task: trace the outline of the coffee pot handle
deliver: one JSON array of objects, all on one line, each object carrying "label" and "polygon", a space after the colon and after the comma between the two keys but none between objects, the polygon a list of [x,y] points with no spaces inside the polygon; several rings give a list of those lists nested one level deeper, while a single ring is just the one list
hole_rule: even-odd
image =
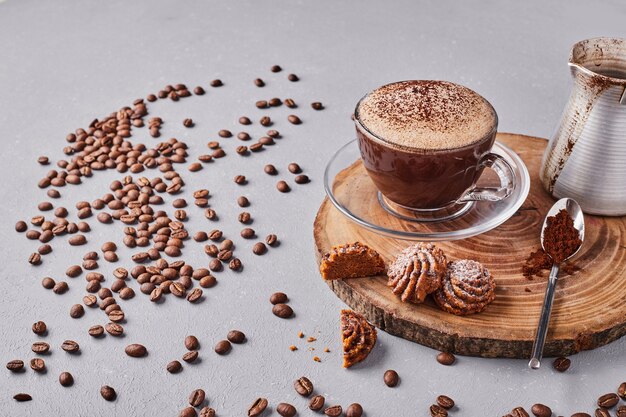
[{"label": "coffee pot handle", "polygon": [[468,190],[464,196],[459,199],[458,203],[474,201],[499,201],[509,197],[514,190],[516,185],[514,180],[515,176],[511,166],[502,156],[493,153],[489,153],[480,161],[480,166],[493,169],[500,179],[500,187],[474,187]]}]

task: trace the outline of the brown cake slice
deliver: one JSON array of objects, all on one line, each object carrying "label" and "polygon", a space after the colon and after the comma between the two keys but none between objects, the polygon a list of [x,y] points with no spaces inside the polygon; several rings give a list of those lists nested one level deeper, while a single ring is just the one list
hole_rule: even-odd
[{"label": "brown cake slice", "polygon": [[377,334],[376,330],[362,315],[350,310],[341,310],[341,324],[343,351],[344,356],[343,367],[348,368],[355,364],[364,360],[369,354],[375,345],[377,338]]},{"label": "brown cake slice", "polygon": [[363,277],[379,275],[385,273],[385,264],[383,260],[377,252],[369,247],[358,242],[341,245],[332,247],[330,251],[323,256],[320,266],[320,270],[322,277],[326,280]]}]

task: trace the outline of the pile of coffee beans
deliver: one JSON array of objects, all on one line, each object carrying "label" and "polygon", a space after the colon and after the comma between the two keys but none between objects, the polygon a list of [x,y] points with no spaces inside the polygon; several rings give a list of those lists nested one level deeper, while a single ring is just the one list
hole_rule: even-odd
[{"label": "pile of coffee beans", "polygon": [[280,318],[287,319],[293,317],[294,313],[293,309],[287,304],[289,300],[288,296],[284,293],[280,292],[276,292],[270,296],[270,303],[273,304],[272,313],[276,316]]}]

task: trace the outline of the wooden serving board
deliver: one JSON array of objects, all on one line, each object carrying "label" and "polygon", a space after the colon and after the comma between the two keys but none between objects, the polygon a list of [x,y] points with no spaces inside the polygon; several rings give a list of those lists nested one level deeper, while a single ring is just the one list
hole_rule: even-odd
[{"label": "wooden serving board", "polygon": [[[441,311],[430,298],[423,305],[403,304],[386,285],[386,276],[327,282],[334,293],[353,309],[365,315],[370,322],[384,331],[439,350],[465,355],[488,357],[529,358],[544,296],[548,272],[531,280],[522,275],[521,267],[530,252],[540,248],[539,235],[544,216],[555,201],[542,188],[538,175],[546,141],[538,138],[509,134],[498,134],[498,140],[516,151],[527,165],[531,178],[531,189],[528,197],[516,214],[503,224],[487,233],[463,240],[436,243],[445,251],[449,260],[469,258],[482,262],[492,272],[497,284],[495,301],[482,313],[461,317]],[[560,275],[547,339],[544,352],[545,356],[569,355],[601,346],[626,335],[626,217],[601,217],[586,215],[585,242],[575,260],[581,270],[570,276]],[[392,261],[397,253],[413,243],[380,235],[361,227],[344,216],[325,198],[314,222],[314,234],[318,259],[334,245],[358,240],[376,249],[388,263]],[[350,175],[351,169],[347,169],[338,175]],[[389,215],[381,209],[380,216]]]}]

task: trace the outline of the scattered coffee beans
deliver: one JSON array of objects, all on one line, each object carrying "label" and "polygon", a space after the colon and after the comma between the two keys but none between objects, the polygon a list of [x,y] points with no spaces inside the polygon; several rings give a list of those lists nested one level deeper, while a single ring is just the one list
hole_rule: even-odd
[{"label": "scattered coffee beans", "polygon": [[62,350],[63,350],[69,353],[75,353],[79,351],[80,347],[78,343],[72,340],[65,340],[62,344],[61,346]]},{"label": "scattered coffee beans", "polygon": [[446,409],[450,409],[454,407],[455,403],[451,398],[445,395],[439,395],[436,400],[437,404],[441,407],[442,407]]},{"label": "scattered coffee beans", "polygon": [[608,393],[599,397],[597,401],[597,405],[600,407],[605,408],[612,408],[617,405],[619,401],[619,397],[617,394],[613,393]]},{"label": "scattered coffee beans", "polygon": [[171,373],[177,373],[181,371],[182,369],[182,365],[179,361],[175,360],[170,362],[169,362],[166,367],[167,371]]},{"label": "scattered coffee beans", "polygon": [[288,296],[284,293],[280,292],[276,292],[270,296],[270,300],[271,304],[275,305],[278,304],[284,304],[288,302],[289,301]]},{"label": "scattered coffee beans", "polygon": [[41,321],[36,321],[32,326],[32,332],[38,335],[43,335],[46,333],[47,329],[45,322]]},{"label": "scattered coffee beans", "polygon": [[14,400],[21,402],[31,401],[32,400],[32,396],[26,393],[18,393],[13,396]]},{"label": "scattered coffee beans", "polygon": [[278,172],[274,165],[270,164],[266,164],[264,168],[264,172],[269,175],[277,175],[278,173]]},{"label": "scattered coffee beans", "polygon": [[288,121],[293,124],[296,125],[298,125],[302,123],[301,119],[298,116],[294,115],[289,115],[288,117]]},{"label": "scattered coffee beans", "polygon": [[297,163],[291,163],[288,165],[288,169],[290,173],[296,174],[300,173],[302,171],[300,167]]},{"label": "scattered coffee beans", "polygon": [[626,382],[624,382],[620,384],[617,391],[618,394],[621,399],[626,400]]},{"label": "scattered coffee beans", "polygon": [[88,331],[88,334],[93,337],[101,337],[104,333],[104,327],[100,325],[95,325],[91,327],[90,327]]},{"label": "scattered coffee beans", "polygon": [[125,353],[129,356],[137,358],[146,356],[147,354],[147,350],[144,345],[138,344],[131,344],[125,347]]},{"label": "scattered coffee beans", "polygon": [[430,413],[431,417],[446,417],[449,415],[448,414],[447,410],[440,406],[436,404],[434,404],[430,406]]},{"label": "scattered coffee beans", "polygon": [[189,406],[180,411],[179,416],[180,417],[197,417],[197,413],[194,407]]},{"label": "scattered coffee beans", "polygon": [[35,371],[40,373],[45,371],[46,367],[45,362],[43,359],[39,358],[33,358],[35,359],[31,359],[30,364],[31,369]]},{"label": "scattered coffee beans", "polygon": [[300,174],[302,175],[297,175],[294,180],[297,184],[306,184],[310,182],[310,180],[308,176],[304,174]]},{"label": "scattered coffee beans", "polygon": [[186,349],[191,351],[199,349],[200,345],[199,341],[196,336],[190,335],[185,338],[184,343]]},{"label": "scattered coffee beans", "polygon": [[279,191],[283,193],[286,193],[290,191],[290,188],[288,184],[283,180],[277,182],[276,187],[278,190]]},{"label": "scattered coffee beans", "polygon": [[399,381],[399,377],[398,373],[394,370],[387,370],[384,374],[384,379],[383,377],[385,384],[389,387],[394,387],[398,385]]},{"label": "scattered coffee beans", "polygon": [[328,407],[324,410],[324,414],[329,417],[337,417],[341,416],[343,411],[341,406],[339,405],[336,405]]},{"label": "scattered coffee beans", "polygon": [[261,242],[257,242],[253,247],[253,253],[256,255],[262,255],[266,253],[267,252],[267,248],[265,244]]},{"label": "scattered coffee beans", "polygon": [[322,103],[320,102],[313,102],[312,101],[311,106],[314,110],[320,110],[324,109],[324,107]]}]

